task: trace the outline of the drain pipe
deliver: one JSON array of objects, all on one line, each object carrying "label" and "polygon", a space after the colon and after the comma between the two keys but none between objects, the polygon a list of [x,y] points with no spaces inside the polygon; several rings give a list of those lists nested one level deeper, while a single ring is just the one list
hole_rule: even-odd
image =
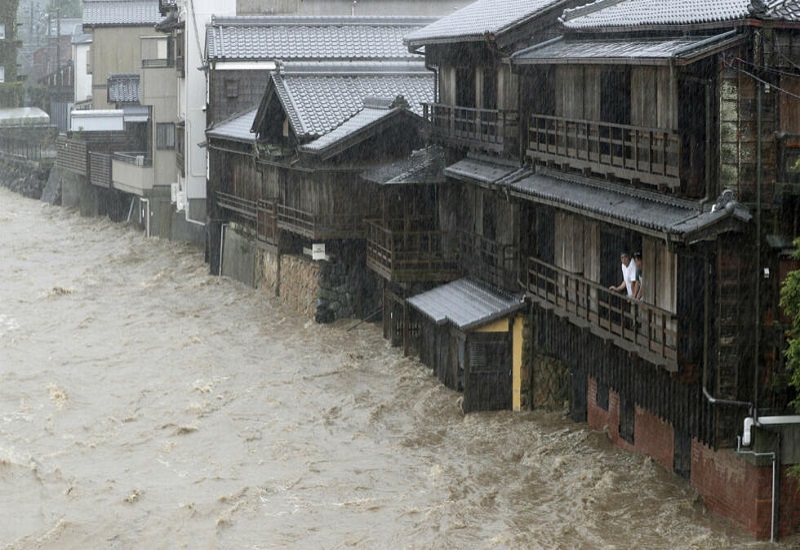
[{"label": "drain pipe", "polygon": [[754,456],[752,457],[757,458],[766,457],[771,458],[772,466],[772,484],[771,507],[770,543],[775,543],[775,515],[776,499],[777,477],[777,470],[776,466],[777,462],[777,456],[775,452],[759,452],[742,450],[741,443],[741,436],[737,436],[737,454]]},{"label": "drain pipe", "polygon": [[228,224],[226,223],[220,223],[220,242],[219,263],[218,276],[222,276],[223,266],[224,239],[225,231]]}]

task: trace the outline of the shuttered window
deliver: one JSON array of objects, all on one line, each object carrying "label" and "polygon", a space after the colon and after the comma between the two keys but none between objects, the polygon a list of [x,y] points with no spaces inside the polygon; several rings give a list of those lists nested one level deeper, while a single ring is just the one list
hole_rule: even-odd
[{"label": "shuttered window", "polygon": [[174,149],[176,144],[175,135],[175,123],[157,123],[156,128],[156,143],[157,149]]}]

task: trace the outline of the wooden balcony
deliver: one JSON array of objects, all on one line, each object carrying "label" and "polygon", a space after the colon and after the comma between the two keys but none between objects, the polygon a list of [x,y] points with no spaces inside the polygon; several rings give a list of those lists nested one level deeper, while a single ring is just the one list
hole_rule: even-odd
[{"label": "wooden balcony", "polygon": [[216,205],[221,209],[226,210],[242,220],[254,222],[257,220],[257,205],[256,201],[246,199],[227,193],[216,191],[215,193]]},{"label": "wooden balcony", "polygon": [[257,201],[257,242],[274,246],[278,244],[279,231],[278,227],[277,204],[276,200],[262,200]]},{"label": "wooden balcony", "polygon": [[637,300],[633,300],[582,277],[533,258],[528,258],[527,279],[526,287],[529,294],[543,308],[552,310],[557,314],[603,338],[655,364],[673,372],[678,368],[678,347],[677,318],[671,312]]},{"label": "wooden balcony", "polygon": [[367,266],[387,280],[395,282],[448,281],[458,277],[458,268],[457,239],[455,233],[425,229],[422,220],[393,220],[386,222],[379,220],[366,220],[366,240]]},{"label": "wooden balcony", "polygon": [[498,153],[507,152],[513,152],[518,139],[518,116],[516,111],[468,108],[441,104],[423,103],[423,115],[430,125],[431,136],[433,140],[448,145],[462,146],[474,149]]},{"label": "wooden balcony", "polygon": [[540,115],[531,115],[528,131],[527,157],[535,161],[544,161],[605,175],[612,174],[618,178],[665,188],[679,188],[681,183],[681,164],[683,160],[680,134],[674,131]]},{"label": "wooden balcony", "polygon": [[278,228],[312,239],[320,239],[363,238],[363,215],[351,214],[321,214],[283,204],[277,204],[277,222]]},{"label": "wooden balcony", "polygon": [[91,184],[103,188],[111,188],[112,184],[112,154],[92,151],[89,151],[89,179]]}]

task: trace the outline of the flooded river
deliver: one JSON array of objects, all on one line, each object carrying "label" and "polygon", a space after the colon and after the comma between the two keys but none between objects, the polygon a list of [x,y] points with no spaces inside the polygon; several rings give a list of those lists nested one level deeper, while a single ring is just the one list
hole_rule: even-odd
[{"label": "flooded river", "polygon": [[320,327],[284,309],[265,293],[209,275],[201,253],[186,245],[144,238],[139,231],[26,199],[0,188],[0,459],[0,548],[194,548],[632,548],[765,548],[704,508],[691,488],[647,458],[620,451],[609,444],[605,434],[590,431],[553,413],[461,415],[457,394],[441,386],[425,367],[387,345],[376,326],[349,321]]}]

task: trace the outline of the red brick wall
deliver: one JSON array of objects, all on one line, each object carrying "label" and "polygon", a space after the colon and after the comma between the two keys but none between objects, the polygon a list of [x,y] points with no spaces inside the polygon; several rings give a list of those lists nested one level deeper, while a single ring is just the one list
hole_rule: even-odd
[{"label": "red brick wall", "polygon": [[608,411],[603,410],[596,402],[597,386],[597,381],[589,377],[587,392],[587,401],[588,405],[587,418],[589,428],[595,430],[604,430],[607,426],[609,437],[614,444],[627,450],[641,453],[651,457],[668,470],[672,472],[674,456],[674,434],[671,425],[659,419],[637,405],[635,415],[634,445],[629,443],[620,437],[619,432],[620,406],[619,393],[609,389],[609,402]]},{"label": "red brick wall", "polygon": [[772,466],[758,467],[748,463],[732,449],[726,449],[715,451],[696,441],[692,441],[691,481],[703,498],[709,509],[731,519],[756,537],[762,539],[769,539],[771,526],[771,482]]},{"label": "red brick wall", "polygon": [[[749,463],[731,449],[715,451],[693,440],[692,447],[691,480],[709,509],[732,520],[759,539],[770,539],[771,517],[772,465],[758,467]],[[630,444],[619,436],[620,401],[618,392],[609,389],[608,412],[596,405],[597,381],[589,377],[587,390],[588,418],[589,428],[595,430],[607,429],[610,440],[619,447],[648,455],[668,470],[672,471],[674,458],[674,433],[671,425],[659,419],[637,405],[635,416],[634,445]],[[786,536],[800,532],[800,481],[789,475],[790,467],[784,467],[781,471],[781,481],[780,536]]]},{"label": "red brick wall", "polygon": [[800,481],[796,478],[789,475],[790,467],[784,467],[781,472],[782,476],[780,484],[781,492],[780,517],[780,536],[786,536],[800,532]]}]

